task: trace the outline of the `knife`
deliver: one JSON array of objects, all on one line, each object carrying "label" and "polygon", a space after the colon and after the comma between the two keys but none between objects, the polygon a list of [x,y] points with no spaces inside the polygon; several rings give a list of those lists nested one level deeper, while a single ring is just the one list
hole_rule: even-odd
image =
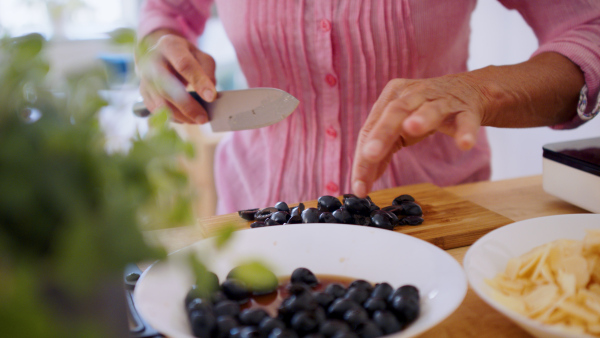
[{"label": "knife", "polygon": [[[199,95],[195,92],[188,93],[201,104],[207,112],[210,124],[214,132],[233,131],[259,128],[271,125],[284,119],[292,113],[300,102],[290,94],[282,90],[274,88],[252,88],[250,89],[222,91],[217,93],[217,98],[212,102],[207,102],[201,99]],[[146,108],[142,102],[137,102],[133,108],[135,115],[142,117],[150,116],[150,112]]]}]

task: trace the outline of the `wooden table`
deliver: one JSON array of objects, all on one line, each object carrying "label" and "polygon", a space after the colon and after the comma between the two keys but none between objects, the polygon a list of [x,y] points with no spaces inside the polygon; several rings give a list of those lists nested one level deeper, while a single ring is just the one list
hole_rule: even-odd
[{"label": "wooden table", "polygon": [[[491,181],[460,185],[443,188],[447,191],[515,221],[550,215],[584,213],[588,212],[543,192],[541,175],[520,178],[498,181]],[[529,337],[531,336],[484,303],[470,288],[463,302],[457,310],[440,324],[419,337]],[[155,231],[147,233],[148,240],[158,241],[170,251],[182,248],[210,235],[207,231],[207,224],[223,223],[228,221],[239,222],[238,214],[229,214],[200,221],[196,226]],[[461,263],[465,254],[469,247],[461,247],[446,251]]]}]

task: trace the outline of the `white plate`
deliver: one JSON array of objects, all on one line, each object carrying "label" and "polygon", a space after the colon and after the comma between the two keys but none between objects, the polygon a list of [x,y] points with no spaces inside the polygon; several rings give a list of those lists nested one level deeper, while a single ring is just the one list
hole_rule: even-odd
[{"label": "white plate", "polygon": [[364,279],[374,283],[387,282],[396,288],[405,284],[415,285],[420,290],[422,299],[422,311],[420,317],[410,326],[394,337],[411,337],[429,329],[451,314],[461,303],[466,293],[467,283],[462,269],[457,261],[444,251],[433,245],[419,239],[395,232],[367,227],[337,224],[299,224],[242,230],[235,233],[233,238],[224,251],[215,253],[212,239],[203,240],[170,255],[167,261],[155,264],[144,272],[135,289],[134,296],[140,314],[158,331],[171,337],[192,337],[184,309],[184,298],[193,282],[190,271],[180,261],[192,252],[205,258],[204,262],[222,280],[232,268],[244,260],[258,258],[268,265],[277,276],[289,276],[295,268],[305,267],[317,274],[328,274]]},{"label": "white plate", "polygon": [[569,334],[554,327],[530,319],[504,307],[490,297],[490,289],[484,280],[492,278],[505,269],[507,263],[510,258],[520,256],[538,246],[559,239],[570,239],[583,240],[587,229],[600,229],[600,214],[577,214],[542,217],[513,223],[497,229],[483,236],[470,247],[465,256],[463,264],[466,271],[469,283],[478,296],[491,306],[506,316],[531,334],[538,337],[591,337],[587,335]]}]

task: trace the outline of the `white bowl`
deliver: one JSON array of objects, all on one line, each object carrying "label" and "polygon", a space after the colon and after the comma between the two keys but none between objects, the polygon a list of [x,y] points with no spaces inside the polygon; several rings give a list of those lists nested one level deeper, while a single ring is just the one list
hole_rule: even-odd
[{"label": "white bowl", "polygon": [[463,271],[458,262],[444,251],[429,243],[413,237],[395,232],[368,227],[337,224],[299,224],[242,230],[235,233],[233,238],[224,251],[216,253],[212,239],[203,240],[170,255],[168,260],[153,265],[143,273],[135,288],[134,296],[139,312],[148,323],[160,332],[171,337],[192,337],[183,304],[185,296],[194,281],[188,267],[180,262],[192,252],[204,258],[205,264],[223,280],[230,270],[244,260],[257,258],[265,262],[277,276],[289,276],[293,270],[299,267],[305,267],[317,274],[337,275],[377,282],[388,282],[395,288],[407,284],[415,285],[420,291],[422,300],[421,314],[415,322],[393,337],[412,337],[427,330],[443,320],[459,306],[466,294],[467,284]]},{"label": "white bowl", "polygon": [[490,297],[491,290],[484,280],[494,278],[498,273],[505,271],[506,265],[510,258],[520,256],[541,245],[559,239],[570,239],[583,240],[587,229],[600,229],[600,214],[576,214],[542,217],[513,223],[497,229],[480,238],[470,247],[465,256],[463,264],[470,285],[480,298],[528,332],[537,337],[592,337],[587,335],[569,333],[552,326],[533,320],[506,308]]}]

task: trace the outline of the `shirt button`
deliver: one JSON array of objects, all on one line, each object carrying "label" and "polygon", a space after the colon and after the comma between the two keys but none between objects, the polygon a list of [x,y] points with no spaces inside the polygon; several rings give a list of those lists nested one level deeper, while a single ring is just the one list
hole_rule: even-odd
[{"label": "shirt button", "polygon": [[337,133],[335,129],[331,126],[329,126],[326,131],[326,134],[330,136],[331,138],[335,138],[337,137]]},{"label": "shirt button", "polygon": [[338,185],[333,182],[329,182],[326,186],[326,188],[329,192],[333,193],[337,192],[339,188]]},{"label": "shirt button", "polygon": [[332,26],[331,22],[330,21],[326,19],[322,19],[320,22],[320,27],[323,32],[328,32],[331,30]]},{"label": "shirt button", "polygon": [[326,82],[332,87],[333,87],[337,84],[337,80],[335,76],[331,74],[327,74],[325,78]]}]

